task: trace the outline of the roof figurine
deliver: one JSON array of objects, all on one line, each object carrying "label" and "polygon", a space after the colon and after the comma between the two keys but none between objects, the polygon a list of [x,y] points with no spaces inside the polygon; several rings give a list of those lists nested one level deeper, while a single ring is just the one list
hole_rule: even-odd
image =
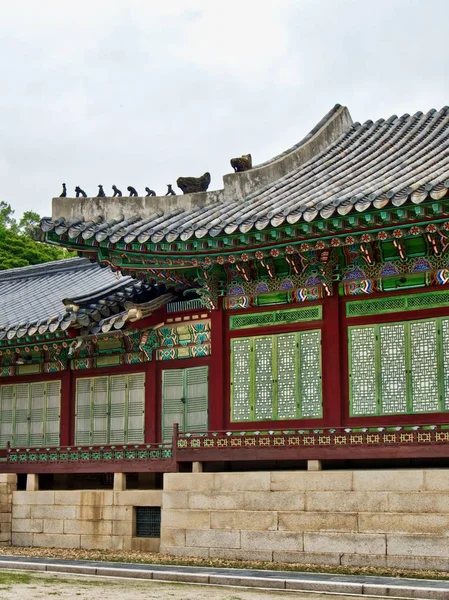
[{"label": "roof figurine", "polygon": [[64,184],[63,182],[62,187],[63,188],[62,192],[59,197],[66,197],[67,195],[67,191],[65,182]]},{"label": "roof figurine", "polygon": [[85,191],[78,186],[75,187],[76,198],[80,197],[81,196],[85,198],[87,195]]},{"label": "roof figurine", "polygon": [[97,196],[98,197],[106,197],[106,195],[103,188],[103,185],[98,185],[99,190]]},{"label": "roof figurine", "polygon": [[145,197],[156,196],[156,192],[148,187],[145,187],[146,195],[147,196]]},{"label": "roof figurine", "polygon": [[174,190],[173,191],[172,184],[167,184],[167,189],[168,187],[166,194],[165,194],[166,196],[171,195],[176,195],[176,193]]},{"label": "roof figurine", "polygon": [[178,187],[182,190],[184,194],[191,193],[201,192],[205,192],[208,188],[210,184],[211,178],[210,173],[206,172],[205,174],[198,178],[192,177],[179,177],[176,182]]},{"label": "roof figurine", "polygon": [[112,185],[113,192],[113,197],[122,197],[122,192],[114,185]]},{"label": "roof figurine", "polygon": [[[96,204],[73,206],[69,214],[63,203],[53,202],[53,217],[42,220],[40,226],[47,240],[93,257],[105,264],[111,264],[127,273],[135,273],[139,270],[129,265],[151,264],[151,275],[158,281],[176,278],[195,287],[199,268],[215,268],[214,275],[223,282],[235,273],[224,273],[226,265],[237,265],[233,268],[242,278],[251,279],[251,265],[259,266],[269,276],[277,271],[271,263],[284,256],[290,270],[300,277],[309,259],[302,255],[304,248],[319,250],[321,263],[331,255],[342,261],[343,247],[361,242],[369,265],[382,250],[373,246],[380,240],[395,240],[397,236],[426,235],[423,244],[429,243],[428,237],[449,230],[449,222],[443,224],[439,215],[445,214],[444,202],[449,196],[449,107],[362,123],[353,122],[347,108],[337,104],[301,141],[277,156],[246,171],[224,175],[224,189],[206,192],[199,197],[180,198],[175,205],[161,202],[138,205],[130,202],[123,209],[123,214],[95,214]],[[206,185],[208,177],[201,178],[180,178],[177,183],[186,194]],[[166,195],[174,194],[170,184]],[[427,227],[434,228],[437,233],[427,232]]]},{"label": "roof figurine", "polygon": [[252,159],[251,154],[247,154],[237,158],[231,158],[230,163],[235,172],[241,172],[249,170],[252,168]]},{"label": "roof figurine", "polygon": [[129,196],[132,197],[138,197],[138,193],[136,189],[132,186],[128,186],[127,189],[129,192]]}]

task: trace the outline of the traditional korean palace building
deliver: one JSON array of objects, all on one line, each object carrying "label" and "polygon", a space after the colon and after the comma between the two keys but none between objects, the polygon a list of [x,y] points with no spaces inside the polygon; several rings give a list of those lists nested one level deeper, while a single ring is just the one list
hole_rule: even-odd
[{"label": "traditional korean palace building", "polygon": [[[151,505],[162,506],[163,549],[179,554],[248,557],[248,552],[271,553],[271,559],[280,560],[277,550],[314,562],[330,562],[324,554],[384,556],[382,565],[398,565],[378,544],[390,532],[342,526],[330,530],[325,524],[309,534],[306,525],[281,527],[279,514],[303,514],[294,497],[279,499],[279,506],[229,504],[229,498],[254,493],[305,493],[309,490],[338,490],[345,495],[360,494],[345,514],[396,512],[381,502],[373,508],[375,494],[421,493],[421,498],[448,489],[449,424],[449,108],[354,124],[347,109],[337,104],[303,140],[277,157],[250,169],[225,176],[222,190],[173,196],[125,198],[54,198],[52,216],[40,222],[40,240],[78,252],[78,258],[0,272],[0,439],[4,485],[14,486],[12,476],[19,475],[17,496],[24,507],[26,494],[52,494],[47,505],[57,505],[65,490],[98,489],[135,496],[110,504],[137,510],[137,531],[114,535],[114,526],[126,517],[111,517],[111,532],[77,533],[69,529],[45,531],[45,519],[23,510],[30,523],[16,531],[13,505],[13,544],[149,548],[137,541],[155,517]],[[236,511],[253,513],[264,510],[256,525],[226,523]],[[328,531],[359,537],[342,549]],[[447,545],[431,563],[438,569],[449,563]],[[80,527],[79,504],[109,506],[103,499],[89,503],[85,497],[73,503]],[[260,525],[268,512],[278,511],[277,527]],[[180,513],[191,523],[208,515],[208,525],[179,525]],[[440,488],[434,486],[430,467],[440,467]],[[248,537],[245,526],[261,535],[259,546]],[[217,532],[240,536],[216,544]],[[433,552],[415,551],[418,563]],[[390,467],[413,467],[414,471],[386,471]],[[334,483],[311,484],[311,476]],[[167,500],[154,500],[162,487]],[[203,500],[185,500],[202,491]],[[271,543],[259,529],[270,531]],[[334,510],[320,507],[313,514]]]}]

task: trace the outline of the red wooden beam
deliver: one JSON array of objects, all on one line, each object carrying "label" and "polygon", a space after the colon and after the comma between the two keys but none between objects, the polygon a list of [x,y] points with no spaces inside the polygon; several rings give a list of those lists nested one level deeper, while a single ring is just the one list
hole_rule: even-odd
[{"label": "red wooden beam", "polygon": [[225,351],[224,344],[224,330],[225,322],[223,309],[220,302],[220,307],[210,313],[211,319],[211,351],[212,359],[210,364],[209,377],[208,401],[209,419],[209,429],[222,429],[225,425],[225,418],[224,407],[225,379],[226,373],[224,365],[224,355]]},{"label": "red wooden beam", "polygon": [[330,426],[337,427],[341,426],[342,420],[342,386],[341,343],[341,332],[340,309],[341,305],[338,293],[338,284],[334,284],[334,295],[325,299],[323,307],[323,311],[324,325],[322,331],[322,378],[323,400],[323,426],[329,427]]}]

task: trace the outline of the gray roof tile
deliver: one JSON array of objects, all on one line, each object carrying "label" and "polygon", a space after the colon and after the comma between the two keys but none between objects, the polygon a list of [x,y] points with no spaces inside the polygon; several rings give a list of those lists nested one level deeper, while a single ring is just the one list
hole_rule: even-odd
[{"label": "gray roof tile", "polygon": [[[172,294],[165,294],[163,289],[153,288],[148,284],[128,276],[120,278],[107,267],[102,267],[83,258],[76,258],[20,268],[0,271],[0,339],[13,339],[59,329],[65,330],[69,327],[89,327],[111,316],[126,313],[126,303],[131,302],[133,307],[143,303],[146,315],[173,299]],[[128,319],[124,317],[116,322],[122,324]]]},{"label": "gray roof tile", "polygon": [[[446,195],[449,185],[449,108],[445,107],[439,111],[433,109],[425,114],[419,112],[414,115],[393,116],[386,120],[352,124],[337,140],[311,159],[275,182],[255,191],[242,200],[227,201],[185,211],[181,210],[164,214],[158,213],[147,219],[141,219],[138,214],[132,218],[107,221],[85,224],[45,219],[40,223],[43,232],[53,230],[60,235],[68,231],[70,238],[81,234],[84,239],[93,237],[98,241],[108,240],[113,243],[121,241],[128,243],[136,239],[141,243],[182,240],[250,231],[280,226],[286,223],[294,224],[302,220],[309,222],[319,218],[329,218],[335,214],[346,215],[353,211],[362,212],[372,207],[379,209],[389,205],[399,206],[405,202],[421,203],[428,197],[438,199]],[[323,121],[332,116],[334,108]]]}]

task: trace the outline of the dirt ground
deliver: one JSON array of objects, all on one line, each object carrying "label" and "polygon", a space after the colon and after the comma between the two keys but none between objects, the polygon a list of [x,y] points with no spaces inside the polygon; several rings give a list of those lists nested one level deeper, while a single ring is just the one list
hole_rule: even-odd
[{"label": "dirt ground", "polygon": [[206,567],[292,571],[316,573],[360,575],[445,580],[449,580],[449,572],[438,571],[377,568],[369,566],[358,567],[343,565],[334,565],[249,561],[221,559],[205,559],[197,557],[185,557],[173,556],[161,553],[152,553],[136,551],[92,550],[78,549],[38,548],[11,546],[0,547],[0,555],[35,558],[96,561],[119,562],[142,564],[181,565],[200,567]]},{"label": "dirt ground", "polygon": [[[322,595],[293,592],[284,592],[257,590],[250,590],[239,588],[153,582],[149,581],[138,581],[127,579],[109,579],[97,577],[54,575],[25,572],[9,572],[0,572],[0,600],[17,600],[17,598],[27,600],[46,600],[59,597],[63,600],[265,600],[286,600],[286,598],[297,598],[303,600],[347,600],[347,596],[336,596]],[[354,600],[363,597],[353,596]]]}]

